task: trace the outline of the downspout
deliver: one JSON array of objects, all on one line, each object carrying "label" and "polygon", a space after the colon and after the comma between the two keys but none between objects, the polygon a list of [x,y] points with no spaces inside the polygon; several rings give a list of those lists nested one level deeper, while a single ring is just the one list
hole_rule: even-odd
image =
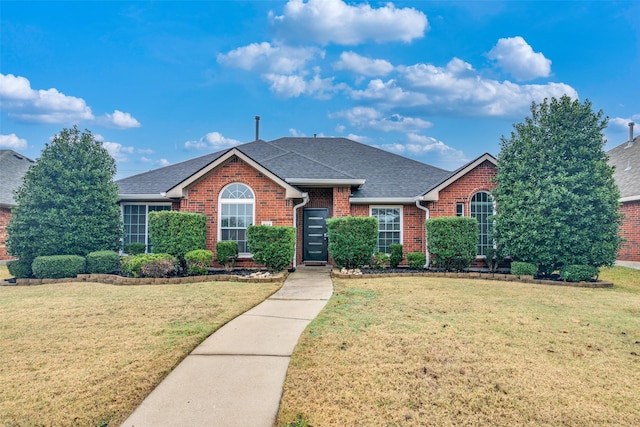
[{"label": "downspout", "polygon": [[[420,204],[421,200],[417,199],[415,203],[417,208],[421,209],[421,210],[425,211],[425,221],[429,219],[430,217],[430,212],[428,208],[423,206]],[[430,260],[430,256],[428,248],[428,243],[426,235],[426,229],[425,231],[425,248],[426,262],[424,268],[428,268],[429,266]]]},{"label": "downspout", "polygon": [[296,236],[294,248],[293,269],[294,271],[297,266],[297,246],[298,240],[297,217],[297,209],[304,206],[310,201],[308,193],[304,192],[303,194],[303,201],[299,204],[294,206],[293,211],[293,226],[296,230]]}]

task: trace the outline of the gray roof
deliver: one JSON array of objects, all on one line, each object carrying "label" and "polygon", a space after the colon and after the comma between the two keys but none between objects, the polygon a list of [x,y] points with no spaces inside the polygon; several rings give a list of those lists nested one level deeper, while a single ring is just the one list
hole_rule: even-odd
[{"label": "gray roof", "polygon": [[629,198],[640,198],[640,136],[636,136],[633,141],[628,141],[614,148],[607,152],[609,156],[609,164],[615,167],[614,176],[615,181],[620,191],[622,199]]},{"label": "gray roof", "polygon": [[[287,137],[267,142],[259,140],[234,147],[281,179],[290,182],[309,180],[366,180],[365,184],[353,192],[352,198],[404,198],[420,196],[451,175],[451,172],[413,160],[367,145],[344,138],[311,138]],[[150,194],[159,194],[167,191],[208,165],[229,150],[225,150],[116,181],[121,195]]]},{"label": "gray roof", "polygon": [[31,165],[36,162],[18,153],[11,150],[0,150],[0,206],[10,207],[17,206],[14,197],[14,193],[22,184],[24,175]]}]

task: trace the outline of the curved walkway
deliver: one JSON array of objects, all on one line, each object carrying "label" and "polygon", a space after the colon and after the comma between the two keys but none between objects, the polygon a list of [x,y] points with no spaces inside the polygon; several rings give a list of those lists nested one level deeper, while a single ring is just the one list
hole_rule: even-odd
[{"label": "curved walkway", "polygon": [[289,275],[281,289],[262,303],[226,324],[209,337],[183,360],[152,392],[122,425],[128,427],[197,426],[272,427],[276,418],[290,357],[301,333],[325,306],[333,291],[329,267],[302,267]]}]

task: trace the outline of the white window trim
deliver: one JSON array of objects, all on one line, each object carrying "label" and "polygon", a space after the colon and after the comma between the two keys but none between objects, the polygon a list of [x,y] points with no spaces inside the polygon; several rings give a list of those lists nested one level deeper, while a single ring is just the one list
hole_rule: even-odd
[{"label": "white window trim", "polygon": [[[253,204],[252,213],[253,223],[250,225],[255,225],[256,220],[256,216],[255,212],[256,208],[256,199],[255,192],[252,187],[245,183],[241,182],[231,182],[223,187],[220,191],[218,197],[218,210],[217,233],[217,242],[221,241],[221,233],[222,229],[221,225],[222,215],[222,208],[223,200],[235,200],[234,204]],[[235,184],[239,184],[243,185],[247,187],[251,193],[253,197],[252,199],[223,199],[222,195],[226,189],[230,186]],[[251,258],[252,254],[248,252],[239,252],[238,256],[242,258]]]},{"label": "white window trim", "polygon": [[[149,245],[149,206],[168,206],[170,211],[172,208],[172,203],[160,202],[125,202],[120,204],[121,218],[122,223],[124,228],[124,206],[127,205],[141,206],[145,206],[145,254]],[[123,238],[123,244],[124,242],[124,236]]]},{"label": "white window trim", "polygon": [[[400,228],[399,233],[400,237],[399,239],[401,244],[404,246],[404,234],[403,232],[404,228],[404,224],[403,205],[369,205],[369,217],[373,217],[372,213],[373,209],[399,209],[400,213]],[[376,240],[378,240],[380,231],[379,228],[379,222],[378,227],[377,233]],[[386,254],[389,255],[391,254]]]},{"label": "white window trim", "polygon": [[[469,216],[472,217],[471,212],[471,204],[474,196],[479,193],[487,193],[492,202],[492,214],[495,215],[496,213],[496,201],[490,191],[484,190],[480,190],[475,192],[471,195],[471,196],[469,200]],[[475,259],[486,259],[486,255],[481,254],[477,254]],[[495,240],[492,242],[492,246],[494,249],[498,247],[497,246]]]}]

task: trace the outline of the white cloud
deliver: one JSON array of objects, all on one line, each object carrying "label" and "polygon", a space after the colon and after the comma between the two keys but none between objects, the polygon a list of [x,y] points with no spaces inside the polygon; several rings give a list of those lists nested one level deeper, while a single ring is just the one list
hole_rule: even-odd
[{"label": "white cloud", "polygon": [[372,129],[385,132],[412,132],[431,127],[433,123],[419,118],[405,117],[398,114],[392,114],[385,117],[383,113],[373,108],[367,107],[356,107],[351,109],[335,113],[329,116],[332,118],[345,118],[352,127]]},{"label": "white cloud", "polygon": [[270,90],[279,96],[287,98],[296,97],[303,95],[310,96],[321,99],[325,99],[329,98],[331,94],[345,87],[345,84],[333,85],[333,78],[322,78],[316,74],[313,78],[306,80],[304,75],[293,75],[267,74],[263,76],[270,86]]},{"label": "white cloud", "polygon": [[11,149],[18,150],[23,149],[27,147],[27,140],[18,137],[15,133],[10,133],[12,134],[4,135],[0,134],[0,147],[3,147]]},{"label": "white cloud", "polygon": [[[129,159],[128,155],[135,153],[135,148],[131,146],[123,146],[122,144],[113,142],[102,142],[102,145],[113,158],[118,162],[127,162]],[[97,136],[95,140],[99,140]]]},{"label": "white cloud", "polygon": [[226,148],[234,146],[240,144],[241,142],[237,140],[225,137],[218,132],[210,132],[203,137],[196,141],[187,141],[184,145],[186,149],[212,149],[217,150]]},{"label": "white cloud", "polygon": [[530,80],[541,77],[548,77],[551,73],[551,65],[552,61],[546,58],[542,53],[534,52],[531,46],[520,36],[509,38],[501,38],[488,54],[488,58],[495,61],[500,68],[514,76],[517,80],[522,81]]},{"label": "white cloud", "polygon": [[394,67],[390,62],[382,59],[373,59],[364,57],[353,52],[343,52],[340,57],[340,60],[334,64],[334,68],[341,70],[347,70],[357,74],[370,77],[379,76],[384,76],[393,71]]},{"label": "white cloud", "polygon": [[46,90],[35,90],[31,88],[29,80],[23,77],[10,74],[0,74],[0,104],[10,117],[23,121],[46,123],[66,123],[81,120],[94,120],[94,115],[83,99],[65,95],[54,88]]},{"label": "white cloud", "polygon": [[276,16],[272,11],[270,15],[272,25],[278,38],[297,43],[308,43],[354,45],[368,41],[372,41],[380,43],[394,41],[409,42],[417,38],[421,38],[428,29],[428,21],[425,14],[413,8],[405,8],[397,9],[391,2],[379,8],[373,8],[368,4],[350,5],[341,0],[290,0],[285,6],[282,15]]},{"label": "white cloud", "polygon": [[124,129],[131,128],[136,128],[141,126],[140,122],[137,120],[129,113],[122,112],[116,109],[113,114],[105,114],[106,119],[108,124],[118,128]]},{"label": "white cloud", "polygon": [[218,54],[217,61],[222,65],[239,68],[246,70],[259,70],[264,73],[271,73],[288,74],[304,68],[307,63],[317,57],[324,57],[324,51],[311,47],[299,48],[284,46],[274,46],[267,42],[253,43],[249,45],[237,48],[225,54]]},{"label": "white cloud", "polygon": [[398,107],[408,107],[425,106],[431,104],[429,97],[426,93],[421,93],[417,91],[406,91],[394,78],[385,82],[379,79],[375,79],[370,81],[367,87],[363,90],[352,91],[351,95],[353,99],[373,102],[387,109]]},{"label": "white cloud", "polygon": [[451,170],[455,170],[469,161],[462,151],[453,148],[434,138],[421,135],[414,133],[407,134],[407,141],[404,143],[385,144],[381,145],[383,149],[401,154],[410,154],[421,157],[428,156],[431,158],[430,163],[437,164],[441,167]]},{"label": "white cloud", "polygon": [[346,138],[359,142],[364,143],[368,143],[372,142],[372,139],[369,137],[361,135],[351,133],[347,135]]}]

